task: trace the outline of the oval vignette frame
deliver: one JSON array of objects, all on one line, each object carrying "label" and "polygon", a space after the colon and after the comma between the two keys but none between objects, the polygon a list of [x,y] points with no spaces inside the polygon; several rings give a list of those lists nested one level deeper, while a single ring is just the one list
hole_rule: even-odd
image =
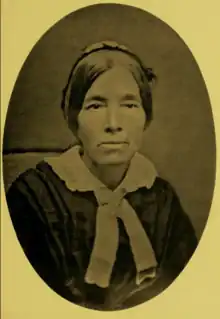
[{"label": "oval vignette frame", "polygon": [[[48,152],[59,152],[67,147],[73,141],[66,127],[61,115],[59,106],[62,88],[66,81],[72,63],[76,58],[81,48],[90,43],[97,42],[106,36],[119,42],[122,38],[125,44],[133,48],[136,53],[141,56],[145,63],[154,66],[159,79],[155,92],[155,119],[146,137],[143,147],[143,152],[155,162],[160,174],[175,186],[185,209],[191,218],[200,239],[207,221],[212,200],[215,178],[215,137],[211,106],[205,84],[198,66],[191,53],[182,40],[169,26],[151,14],[131,6],[111,4],[99,4],[77,10],[60,20],[45,33],[30,52],[20,72],[13,90],[6,119],[4,139],[4,177],[6,190],[16,175],[35,163]],[[104,26],[101,31],[95,33],[101,22],[105,26],[112,18],[119,23],[123,9],[125,20],[135,19],[135,13],[141,16],[133,32],[126,31],[126,25],[119,34],[116,21],[107,32]],[[149,32],[154,34],[153,40],[144,47],[136,35],[144,24],[151,27]],[[86,36],[85,32],[89,28],[80,29],[88,20],[97,21],[90,31],[93,35]],[[49,128],[42,121],[47,115],[52,116],[54,126]],[[103,20],[101,11],[108,7],[108,13]],[[60,128],[59,134],[55,134],[57,124]],[[121,13],[115,14],[115,6]],[[178,111],[175,105],[182,103]],[[82,44],[77,41],[78,37],[82,40]],[[152,143],[152,136],[157,143]],[[181,168],[187,167],[187,172]],[[204,189],[197,188],[205,185]],[[199,165],[195,158],[200,160]],[[27,122],[32,124],[24,126]],[[186,157],[182,160],[184,153]],[[155,52],[159,52],[155,57]],[[25,130],[20,129],[25,126]],[[29,139],[25,138],[28,134]]]}]

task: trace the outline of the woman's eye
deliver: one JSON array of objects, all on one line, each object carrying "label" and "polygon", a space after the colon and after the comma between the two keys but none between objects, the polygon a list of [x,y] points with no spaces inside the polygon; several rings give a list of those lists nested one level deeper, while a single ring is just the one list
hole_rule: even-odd
[{"label": "woman's eye", "polygon": [[91,109],[95,109],[96,110],[102,107],[103,105],[102,104],[94,103],[93,104],[87,105],[86,108],[87,110]]},{"label": "woman's eye", "polygon": [[139,106],[139,104],[135,103],[123,103],[122,106],[129,108],[138,108]]}]

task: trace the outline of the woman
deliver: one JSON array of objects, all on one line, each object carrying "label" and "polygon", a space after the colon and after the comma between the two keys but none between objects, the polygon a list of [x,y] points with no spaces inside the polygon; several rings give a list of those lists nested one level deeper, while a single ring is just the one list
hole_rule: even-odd
[{"label": "woman", "polygon": [[112,42],[103,42],[87,48],[73,66],[63,96],[62,108],[69,127],[78,140],[78,145],[71,148],[56,158],[46,158],[37,165],[35,169],[30,169],[19,176],[8,191],[7,200],[11,218],[19,240],[27,257],[37,272],[50,287],[63,297],[77,304],[90,308],[102,310],[113,310],[127,308],[149,299],[161,292],[179,275],[191,257],[198,244],[193,227],[187,215],[183,211],[176,193],[169,183],[158,176],[154,165],[138,152],[142,142],[143,135],[152,119],[152,99],[151,86],[156,77],[151,69],[145,67],[138,57],[125,47]]}]

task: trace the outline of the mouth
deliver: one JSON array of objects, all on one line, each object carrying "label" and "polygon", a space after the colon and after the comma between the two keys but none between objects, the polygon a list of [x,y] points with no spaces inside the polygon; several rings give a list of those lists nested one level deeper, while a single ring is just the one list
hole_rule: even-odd
[{"label": "mouth", "polygon": [[112,145],[121,145],[128,144],[128,142],[124,141],[108,141],[106,142],[102,142],[98,144],[98,146],[102,146],[105,145],[103,146],[107,145],[111,146]]}]

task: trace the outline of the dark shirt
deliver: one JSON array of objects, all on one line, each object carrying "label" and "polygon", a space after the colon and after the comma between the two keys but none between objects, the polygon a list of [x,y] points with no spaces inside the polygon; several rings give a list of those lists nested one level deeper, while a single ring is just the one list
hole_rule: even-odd
[{"label": "dark shirt", "polygon": [[150,189],[142,188],[126,195],[126,199],[136,212],[151,242],[158,263],[158,267],[155,278],[146,280],[138,287],[135,283],[135,266],[129,244],[129,240],[122,222],[118,221],[120,232],[120,239],[116,262],[114,266],[109,288],[99,288],[98,286],[85,283],[84,279],[94,241],[96,214],[98,204],[92,191],[84,192],[72,191],[66,187],[65,182],[60,179],[46,162],[42,161],[34,169],[30,169],[20,175],[10,188],[7,194],[7,201],[10,214],[17,236],[29,261],[40,276],[54,291],[71,302],[90,308],[104,310],[111,310],[127,308],[148,300],[157,295],[170,285],[187,264],[197,246],[197,241],[193,227],[189,218],[182,208],[177,195],[169,183],[158,176]]}]

